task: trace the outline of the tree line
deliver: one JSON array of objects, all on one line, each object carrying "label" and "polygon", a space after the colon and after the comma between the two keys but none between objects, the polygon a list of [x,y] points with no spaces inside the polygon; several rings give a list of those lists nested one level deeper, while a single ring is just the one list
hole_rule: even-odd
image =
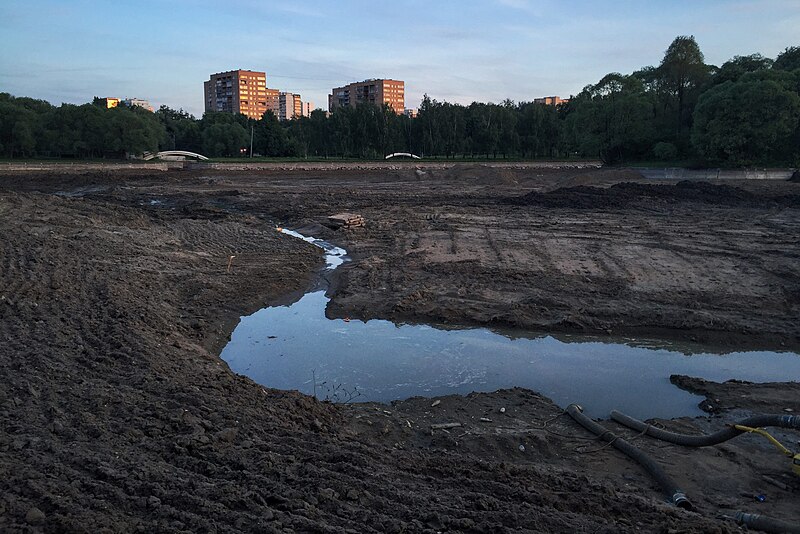
[{"label": "tree line", "polygon": [[269,111],[259,120],[229,113],[206,113],[200,118],[163,106],[154,113],[135,107],[106,108],[97,97],[92,104],[54,106],[44,101],[0,93],[0,153],[8,157],[123,157],[149,151],[181,149],[216,157],[248,156],[251,151],[260,156],[310,158],[380,158],[391,152],[410,152],[426,157],[461,158],[600,158],[608,164],[643,160],[687,162],[700,165],[800,165],[800,47],[789,47],[774,60],[758,54],[734,57],[720,66],[708,65],[693,36],[679,36],[670,44],[658,66],[648,66],[629,74],[610,73],[557,107],[529,102],[473,103],[467,106],[438,101],[425,96],[415,118],[395,114],[390,108],[367,105],[340,108],[330,114],[318,109],[309,116],[281,122]]}]

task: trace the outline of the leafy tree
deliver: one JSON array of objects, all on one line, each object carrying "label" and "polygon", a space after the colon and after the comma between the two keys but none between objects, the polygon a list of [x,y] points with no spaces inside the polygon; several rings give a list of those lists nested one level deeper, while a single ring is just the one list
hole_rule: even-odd
[{"label": "leafy tree", "polygon": [[661,80],[661,86],[668,98],[665,104],[673,109],[675,132],[675,136],[681,143],[681,136],[686,127],[691,125],[691,112],[701,92],[709,77],[709,68],[704,62],[704,57],[693,36],[677,36],[666,51],[658,70]]},{"label": "leafy tree", "polygon": [[756,53],[746,56],[736,56],[722,65],[713,76],[713,80],[715,84],[722,83],[726,81],[736,81],[746,73],[770,69],[773,63],[771,59]]},{"label": "leafy tree", "polygon": [[750,75],[737,82],[726,82],[707,91],[701,98],[695,111],[695,122],[692,132],[692,142],[699,154],[711,161],[734,165],[750,165],[761,162],[790,161],[800,156],[796,143],[800,113],[800,96],[775,80],[763,79]]},{"label": "leafy tree", "polygon": [[177,111],[166,106],[162,105],[154,114],[164,127],[166,135],[161,141],[160,146],[162,150],[185,150],[195,152],[202,152],[202,136],[199,124],[195,117],[181,109]]},{"label": "leafy tree", "polygon": [[276,157],[289,155],[287,151],[288,144],[287,135],[284,129],[277,118],[272,111],[267,111],[257,123],[255,127],[254,138],[254,149],[263,155]]},{"label": "leafy tree", "polygon": [[588,86],[571,102],[575,110],[569,114],[567,128],[577,151],[585,155],[598,156],[606,163],[617,163],[629,157],[641,156],[651,147],[654,136],[651,119],[653,106],[640,81],[632,76],[625,76],[618,73],[612,73],[607,75],[596,84]]},{"label": "leafy tree", "polygon": [[666,142],[657,142],[653,147],[653,154],[657,160],[668,161],[673,160],[677,157],[678,153],[677,149],[674,144]]},{"label": "leafy tree", "polygon": [[796,46],[788,47],[781,54],[780,53],[774,62],[773,68],[777,70],[792,71],[800,68],[800,47]]}]

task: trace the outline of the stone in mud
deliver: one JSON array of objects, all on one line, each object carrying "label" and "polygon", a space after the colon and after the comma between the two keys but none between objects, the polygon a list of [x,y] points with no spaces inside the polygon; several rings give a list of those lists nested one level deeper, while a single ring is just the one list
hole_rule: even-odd
[{"label": "stone in mud", "polygon": [[27,511],[25,518],[26,522],[31,525],[39,525],[45,522],[46,517],[44,513],[40,509],[36,507],[32,507]]}]

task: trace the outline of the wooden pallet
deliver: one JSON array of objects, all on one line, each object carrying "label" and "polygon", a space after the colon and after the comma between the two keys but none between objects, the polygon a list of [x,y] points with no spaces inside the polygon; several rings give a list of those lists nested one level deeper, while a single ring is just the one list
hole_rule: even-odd
[{"label": "wooden pallet", "polygon": [[365,219],[360,215],[346,212],[329,216],[328,219],[329,224],[335,228],[350,228],[363,227],[365,224]]}]

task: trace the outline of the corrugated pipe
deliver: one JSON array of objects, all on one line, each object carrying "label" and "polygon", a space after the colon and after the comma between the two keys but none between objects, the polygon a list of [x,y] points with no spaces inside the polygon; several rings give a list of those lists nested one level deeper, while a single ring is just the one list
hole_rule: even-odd
[{"label": "corrugated pipe", "polygon": [[[719,444],[745,432],[735,428],[731,425],[724,429],[709,435],[689,435],[675,433],[656,428],[642,421],[633,418],[616,410],[611,410],[612,419],[623,425],[663,441],[690,447],[701,447]],[[752,427],[778,427],[790,429],[800,429],[800,416],[774,415],[759,415],[744,419],[734,424]]]},{"label": "corrugated pipe", "polygon": [[583,414],[580,406],[571,403],[566,410],[571,417],[583,427],[609,443],[615,448],[640,464],[658,483],[671,502],[678,507],[689,510],[694,508],[684,493],[677,485],[656,462],[642,451],[611,432]]},{"label": "corrugated pipe", "polygon": [[733,519],[740,525],[745,525],[749,528],[769,533],[782,534],[800,534],[800,525],[796,524],[792,524],[781,520],[770,518],[757,514],[753,514],[737,511]]}]

